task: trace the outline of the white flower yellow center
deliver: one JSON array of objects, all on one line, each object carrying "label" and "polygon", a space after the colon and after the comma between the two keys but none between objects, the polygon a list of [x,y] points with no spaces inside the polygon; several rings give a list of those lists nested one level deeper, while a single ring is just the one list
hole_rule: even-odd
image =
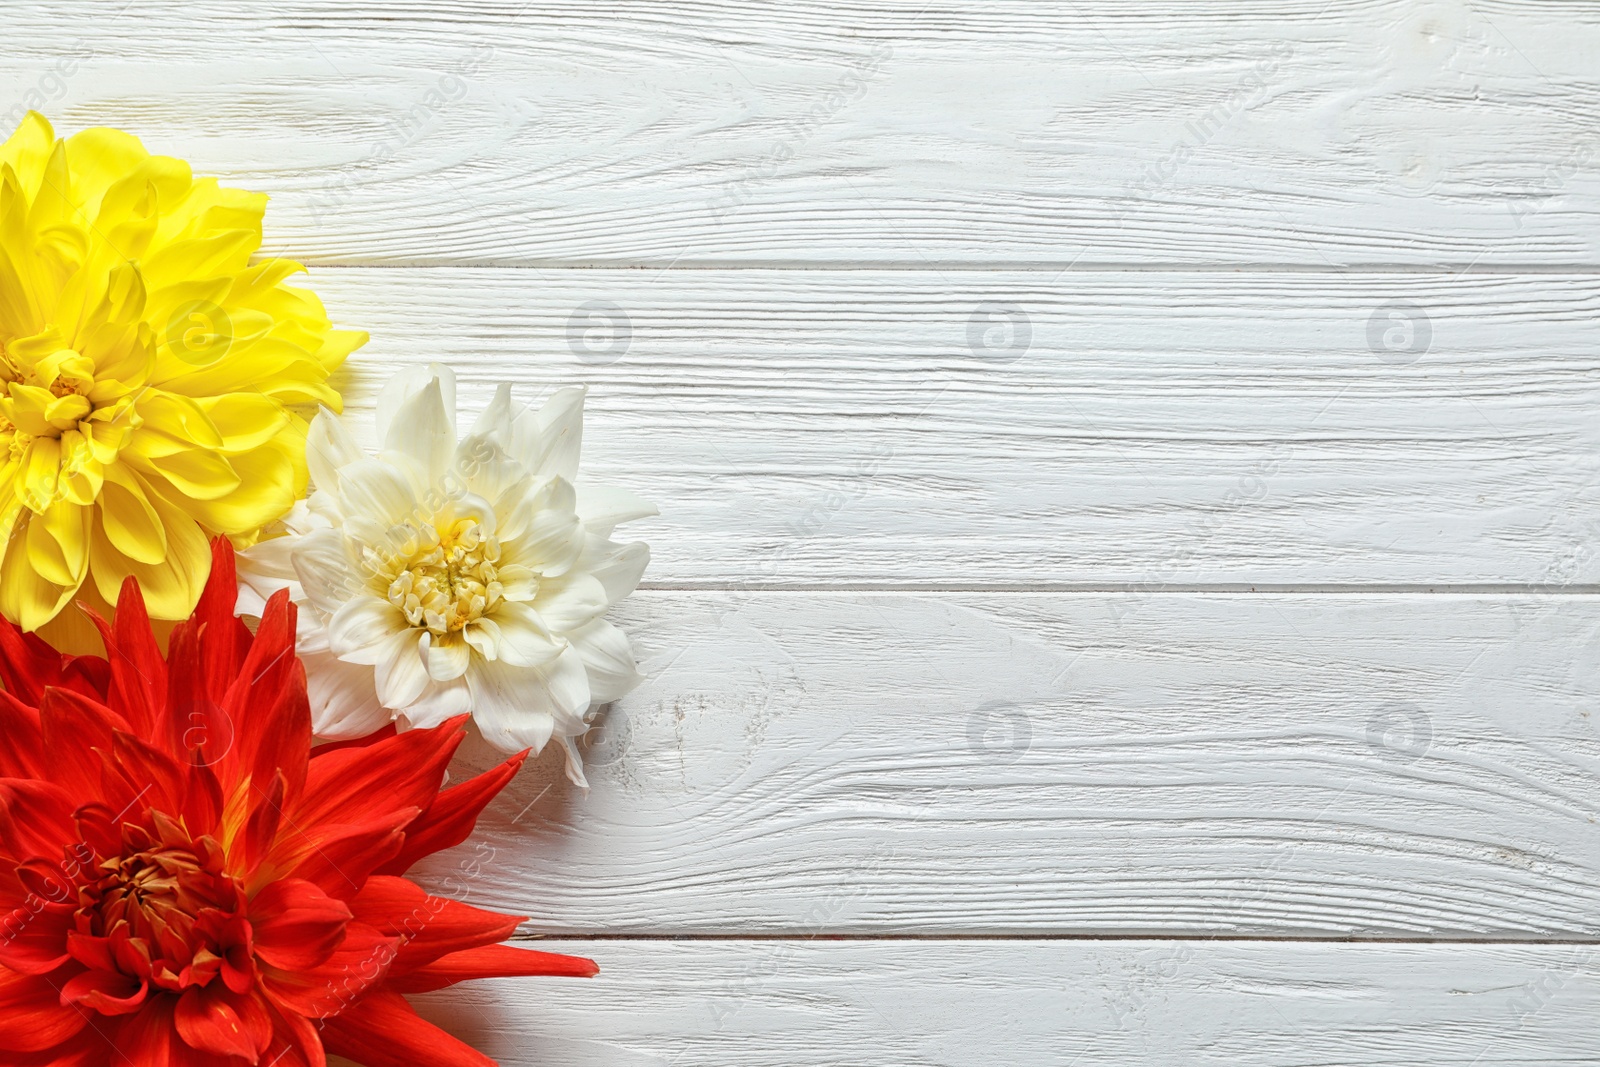
[{"label": "white flower yellow center", "polygon": [[477,520],[465,517],[447,525],[442,533],[432,524],[410,529],[411,536],[395,551],[383,552],[369,548],[365,550],[375,580],[390,603],[403,613],[411,626],[424,628],[437,635],[453,633],[492,612],[504,597],[497,573],[501,545],[495,537],[485,536]]}]

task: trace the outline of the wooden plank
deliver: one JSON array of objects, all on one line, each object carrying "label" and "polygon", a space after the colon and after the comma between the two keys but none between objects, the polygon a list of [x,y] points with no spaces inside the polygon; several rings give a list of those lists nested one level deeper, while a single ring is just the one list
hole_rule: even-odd
[{"label": "wooden plank", "polygon": [[591,383],[587,469],[658,500],[664,516],[632,528],[656,547],[649,581],[666,585],[1157,586],[1487,583],[1592,584],[1600,581],[1600,525],[1600,278],[1574,275],[1454,276],[1376,274],[1092,272],[1054,280],[1035,272],[343,269],[317,271],[312,281],[340,321],[373,331],[348,376],[349,409],[361,430],[379,383],[400,363],[442,359],[462,376],[461,407],[474,412],[503,378],[530,399],[561,383]]},{"label": "wooden plank", "polygon": [[579,10],[550,0],[395,0],[378,5],[215,0],[169,9],[95,0],[13,5],[0,95],[13,114],[40,105],[67,127],[119,124],[209,172],[274,195],[269,250],[329,263],[584,264],[1077,264],[1508,265],[1600,263],[1600,157],[1593,66],[1600,16],[1592,5],[1533,2],[1206,0],[1150,12],[1143,1],[814,0],[797,4],[620,0]]},{"label": "wooden plank", "polygon": [[[1590,649],[1600,637],[1600,596],[713,593],[654,592],[625,601],[620,620],[635,636],[649,680],[614,707],[588,748],[589,794],[569,788],[554,757],[526,770],[486,814],[472,846],[439,857],[421,873],[441,890],[531,918],[536,933],[755,934],[1216,935],[1559,938],[1600,936],[1600,744],[1592,717],[1600,682]],[[457,773],[487,765],[488,754],[474,748]]]},{"label": "wooden plank", "polygon": [[1600,1058],[1600,1035],[1591,1023],[1600,998],[1594,946],[1155,942],[600,942],[553,945],[597,958],[603,973],[589,981],[532,980],[486,982],[420,998],[424,1014],[511,1067],[558,1064],[562,1067],[787,1067],[1006,1064],[1012,1067],[1127,1067],[1286,1067],[1399,1064],[1409,1067],[1499,1067],[1591,1063]]}]

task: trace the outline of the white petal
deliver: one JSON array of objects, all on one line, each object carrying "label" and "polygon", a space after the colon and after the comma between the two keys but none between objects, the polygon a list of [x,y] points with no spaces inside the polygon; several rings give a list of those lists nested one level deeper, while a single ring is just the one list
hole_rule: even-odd
[{"label": "white petal", "polygon": [[574,737],[570,735],[561,737],[565,758],[565,770],[569,781],[580,788],[588,791],[589,787],[582,765],[581,756]]},{"label": "white petal", "polygon": [[491,618],[480,618],[466,625],[462,631],[462,637],[474,652],[487,659],[498,659],[498,645],[501,634],[500,628]]},{"label": "white petal", "polygon": [[578,652],[586,668],[591,701],[596,704],[610,703],[635,688],[643,677],[638,671],[628,639],[620,629],[602,620],[597,620],[581,630],[569,635],[572,645]]},{"label": "white petal", "polygon": [[385,654],[376,664],[375,680],[378,697],[386,707],[399,711],[406,711],[420,698],[428,685],[429,679],[420,645],[420,638],[412,631],[406,631],[396,636],[385,650]]},{"label": "white petal", "polygon": [[278,591],[288,589],[291,600],[299,601],[304,598],[292,563],[292,549],[298,538],[291,536],[281,536],[262,541],[236,554],[236,566],[239,585],[239,594],[235,609],[237,614],[257,618],[261,617],[266,601]]},{"label": "white petal", "polygon": [[525,748],[541,749],[552,734],[573,735],[587,728],[582,718],[590,703],[585,668],[577,652],[569,648],[544,667],[528,669],[514,667],[502,662],[475,661],[467,676],[474,697],[474,716],[487,741],[504,751],[510,752]]},{"label": "white petal", "polygon": [[401,406],[384,439],[384,449],[407,456],[414,464],[424,486],[442,491],[443,480],[456,451],[456,435],[453,412],[444,406],[441,380],[435,377]]},{"label": "white petal", "polygon": [[549,663],[561,653],[564,645],[553,638],[540,615],[526,604],[504,603],[495,608],[492,619],[498,629],[495,658],[514,667],[533,668]]},{"label": "white petal", "polygon": [[506,507],[512,506],[529,492],[532,480],[520,463],[516,462],[495,438],[487,435],[472,435],[462,441],[455,454],[451,488],[463,489],[495,504],[498,509],[504,501]]},{"label": "white petal", "polygon": [[558,390],[537,413],[527,409],[513,421],[512,453],[531,473],[574,480],[578,471],[582,440],[582,418],[586,388],[581,386]]},{"label": "white petal", "polygon": [[347,663],[328,653],[309,653],[300,648],[299,653],[307,673],[307,691],[312,715],[313,731],[317,736],[330,739],[349,739],[363,737],[375,732],[391,721],[394,715],[377,700],[373,667]]},{"label": "white petal", "polygon": [[538,710],[528,695],[529,691],[538,684],[531,671],[497,662],[481,661],[475,663],[466,678],[471,691],[474,719],[487,742],[502,752],[516,752],[526,748],[539,752],[555,730],[555,718],[550,712]]},{"label": "white petal", "polygon": [[472,709],[472,697],[466,678],[462,677],[448,682],[431,682],[425,689],[421,696],[398,715],[408,728],[433,728],[456,716],[470,713]]},{"label": "white petal", "polygon": [[387,601],[364,595],[349,599],[333,613],[327,625],[330,650],[348,662],[374,664],[383,656],[396,635],[410,628],[403,614]]},{"label": "white petal", "polygon": [[337,415],[323,406],[313,419],[307,432],[306,449],[306,460],[312,483],[317,489],[333,493],[338,491],[340,468],[365,456]]},{"label": "white petal", "polygon": [[532,606],[546,626],[557,634],[583,627],[603,614],[610,606],[603,583],[591,575],[573,572],[561,578],[543,582]]},{"label": "white petal", "polygon": [[456,391],[454,374],[446,365],[436,364],[408,366],[395,373],[380,391],[376,403],[376,428],[378,441],[387,441],[391,428],[408,400],[428,386],[430,381],[439,380],[444,409],[453,413],[456,409]]},{"label": "white petal", "polygon": [[512,406],[511,387],[509,383],[500,383],[490,403],[481,413],[471,429],[472,435],[492,435],[499,438],[502,444],[508,445],[511,439],[512,417]]},{"label": "white petal", "polygon": [[461,634],[442,635],[423,634],[423,649],[429,678],[435,682],[449,682],[461,677],[467,671],[472,659],[472,649]]},{"label": "white petal", "polygon": [[650,560],[649,546],[643,541],[620,545],[614,542],[600,542],[592,538],[576,567],[593,575],[605,588],[608,604],[615,604],[635,589]]},{"label": "white petal", "polygon": [[362,459],[342,469],[339,496],[341,508],[347,517],[360,517],[386,527],[418,520],[418,509],[411,479],[394,466],[379,459]]},{"label": "white petal", "polygon": [[314,532],[298,539],[290,559],[309,606],[326,617],[331,615],[349,598],[364,592],[364,584],[352,568],[341,536],[332,529]]},{"label": "white petal", "polygon": [[502,545],[502,559],[508,565],[526,565],[545,575],[558,576],[570,569],[585,545],[585,534],[572,508],[574,498],[571,484],[556,478],[539,488],[533,496],[524,500],[506,520],[499,535]]},{"label": "white petal", "polygon": [[589,726],[583,718],[592,705],[592,698],[587,679],[587,671],[576,649],[568,647],[551,663],[536,669],[548,694],[557,722],[557,730],[564,735],[582,734]]},{"label": "white petal", "polygon": [[657,515],[659,511],[654,505],[627,490],[615,487],[585,484],[577,486],[576,512],[590,531],[608,538],[617,524]]}]

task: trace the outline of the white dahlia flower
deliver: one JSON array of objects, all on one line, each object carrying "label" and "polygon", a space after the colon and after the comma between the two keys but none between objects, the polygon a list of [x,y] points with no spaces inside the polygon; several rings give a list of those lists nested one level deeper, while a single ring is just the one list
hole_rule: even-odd
[{"label": "white dahlia flower", "polygon": [[585,784],[573,739],[586,731],[589,708],[617,699],[640,680],[626,636],[602,617],[635,587],[649,560],[648,545],[612,541],[615,525],[657,513],[651,505],[622,490],[577,485],[584,389],[562,389],[540,409],[513,410],[509,386],[502,385],[467,437],[457,442],[454,375],[444,366],[403,371],[380,394],[377,410],[378,455],[363,453],[334,414],[321,410],[308,431],[307,460],[314,491],[284,520],[282,533],[240,554],[241,610],[255,614],[273,592],[286,587],[301,608],[298,650],[306,666],[315,733],[332,739],[364,736],[395,720],[403,727],[432,727],[457,714],[471,713],[488,741],[504,751],[539,750],[554,736],[564,741],[571,780]]}]

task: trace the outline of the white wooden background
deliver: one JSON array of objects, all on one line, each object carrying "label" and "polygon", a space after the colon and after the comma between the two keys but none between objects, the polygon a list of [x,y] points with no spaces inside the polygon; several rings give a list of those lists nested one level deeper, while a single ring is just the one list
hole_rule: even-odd
[{"label": "white wooden background", "polygon": [[477,862],[470,899],[532,915],[527,931],[601,962],[593,982],[502,982],[431,995],[424,1009],[512,1067],[888,1065],[1516,1065],[1600,1063],[1600,732],[1593,716],[1600,677],[1600,4],[1589,0],[663,0],[61,2],[7,4],[0,106],[40,106],[64,130],[117,124],[229,183],[270,192],[267,251],[302,259],[337,321],[373,333],[342,382],[358,421],[394,366],[439,358],[457,365],[468,405],[509,377],[528,399],[564,382],[591,383],[587,469],[659,500],[648,586],[621,610],[651,677],[591,739],[587,795],[542,759],[491,810],[475,843],[431,865],[437,882]]}]

